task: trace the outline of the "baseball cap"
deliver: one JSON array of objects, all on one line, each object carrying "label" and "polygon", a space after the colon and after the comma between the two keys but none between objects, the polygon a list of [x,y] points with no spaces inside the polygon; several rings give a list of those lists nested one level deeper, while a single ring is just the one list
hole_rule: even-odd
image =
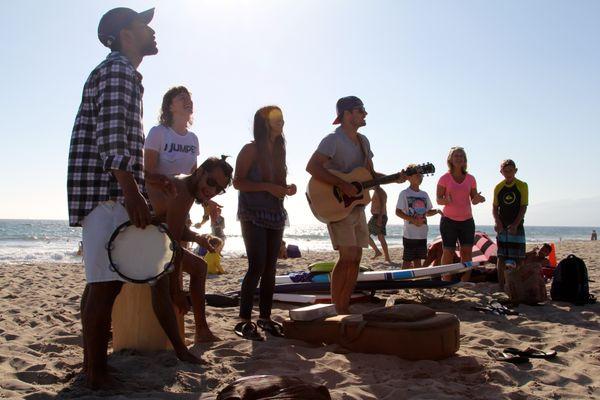
[{"label": "baseball cap", "polygon": [[350,111],[357,107],[364,107],[363,103],[358,97],[354,96],[347,96],[339,99],[336,104],[337,117],[333,122],[333,124],[340,124],[344,111]]},{"label": "baseball cap", "polygon": [[152,20],[154,13],[154,8],[149,9],[139,13],[129,8],[119,7],[110,10],[103,15],[98,26],[98,38],[103,45],[110,48],[115,41],[119,36],[120,31],[128,26],[136,18],[146,24],[147,24]]}]

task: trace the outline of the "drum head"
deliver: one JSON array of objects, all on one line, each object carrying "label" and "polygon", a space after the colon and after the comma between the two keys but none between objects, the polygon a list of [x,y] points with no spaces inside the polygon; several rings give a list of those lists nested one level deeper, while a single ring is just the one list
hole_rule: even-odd
[{"label": "drum head", "polygon": [[128,222],[117,228],[108,245],[109,258],[112,266],[123,278],[133,282],[149,282],[165,272],[170,272],[169,267],[173,262],[175,245],[164,226],[150,225],[143,229],[137,228]]}]

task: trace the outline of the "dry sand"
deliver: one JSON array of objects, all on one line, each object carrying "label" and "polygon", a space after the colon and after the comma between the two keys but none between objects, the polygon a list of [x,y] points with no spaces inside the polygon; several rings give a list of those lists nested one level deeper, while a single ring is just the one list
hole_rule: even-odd
[{"label": "dry sand", "polygon": [[[518,306],[519,316],[501,316],[485,314],[472,310],[472,306],[505,297],[494,283],[481,283],[471,288],[462,288],[440,300],[438,291],[403,291],[398,296],[408,301],[420,301],[435,309],[457,314],[461,321],[461,347],[456,356],[442,361],[405,361],[394,356],[350,354],[335,346],[317,347],[300,342],[270,337],[263,344],[242,340],[232,333],[238,310],[208,307],[210,328],[224,341],[193,348],[206,362],[202,367],[182,363],[169,351],[142,354],[132,351],[123,351],[109,356],[109,365],[116,369],[115,376],[121,383],[117,390],[93,392],[85,388],[80,372],[82,357],[79,304],[84,282],[83,266],[52,263],[0,265],[0,397],[13,398],[83,397],[192,399],[211,398],[224,386],[239,377],[258,374],[294,375],[306,380],[326,385],[335,399],[495,399],[600,398],[600,304],[578,307],[563,303],[549,302],[542,306]],[[562,242],[557,247],[559,259],[573,252],[586,260],[590,275],[592,292],[600,295],[600,242]],[[532,360],[530,364],[518,365],[494,361],[486,352],[490,349],[501,349],[508,346],[523,348],[529,346],[558,351],[558,358],[552,361]],[[228,274],[208,280],[207,293],[220,293],[237,289],[247,266],[244,258],[225,259],[223,265]],[[280,261],[279,273],[302,269],[312,262],[334,259],[335,253],[310,253],[300,259]],[[291,305],[275,302],[274,319],[283,319]],[[186,335],[190,343],[193,338],[193,318],[189,313],[186,319]],[[363,263],[381,269],[389,267],[379,261],[372,262],[368,251]],[[372,304],[352,305],[353,312],[361,312],[377,305]],[[393,249],[392,259],[401,259],[401,249]]]}]

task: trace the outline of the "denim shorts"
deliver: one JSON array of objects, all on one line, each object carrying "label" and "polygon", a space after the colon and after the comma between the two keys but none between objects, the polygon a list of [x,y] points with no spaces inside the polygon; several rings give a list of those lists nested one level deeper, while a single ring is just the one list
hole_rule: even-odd
[{"label": "denim shorts", "polygon": [[463,221],[456,221],[446,217],[442,217],[440,221],[440,232],[442,237],[443,247],[446,249],[456,250],[457,240],[461,246],[472,246],[474,242],[475,225],[473,218]]}]

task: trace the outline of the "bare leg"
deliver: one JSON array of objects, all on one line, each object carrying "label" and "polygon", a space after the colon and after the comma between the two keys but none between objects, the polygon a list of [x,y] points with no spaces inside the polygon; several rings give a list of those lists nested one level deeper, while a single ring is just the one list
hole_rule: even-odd
[{"label": "bare leg", "polygon": [[[461,262],[465,262],[472,261],[472,246],[461,246],[460,251]],[[469,281],[469,280],[471,276],[471,271],[469,270],[462,275],[461,280],[461,281],[465,282]]]},{"label": "bare leg", "polygon": [[410,261],[403,260],[402,267],[402,269],[410,269],[412,266],[413,263],[414,262]]},{"label": "bare leg", "polygon": [[190,275],[190,284],[189,289],[191,297],[195,323],[195,343],[217,341],[221,340],[211,332],[207,324],[205,308],[205,288],[207,272],[207,265],[205,261],[191,253],[186,251],[183,256],[182,264],[183,270]]},{"label": "bare leg", "polygon": [[338,250],[340,256],[331,274],[331,290],[332,300],[335,305],[336,310],[338,314],[349,314],[350,297],[354,289],[359,269],[360,261],[362,254],[362,249],[358,247],[340,247]]},{"label": "bare leg", "polygon": [[420,259],[416,259],[412,262],[414,263],[414,268],[421,268],[422,266],[422,260]]},{"label": "bare leg", "polygon": [[85,307],[87,300],[89,292],[89,286],[87,283],[81,298],[80,305],[80,314],[82,322],[82,328],[83,350],[83,362],[82,371],[85,375],[87,372],[87,366],[88,358],[87,353],[86,338],[85,325],[83,321],[83,317],[85,313]]},{"label": "bare leg", "polygon": [[369,236],[369,243],[370,247],[374,250],[375,253],[372,259],[374,259],[382,255],[382,253],[378,248],[371,236]]},{"label": "bare leg", "polygon": [[182,361],[198,364],[202,361],[192,354],[187,348],[180,334],[173,304],[171,300],[169,288],[169,277],[167,276],[159,280],[155,285],[151,287],[153,309],[158,320],[165,333],[172,344],[178,358]]},{"label": "bare leg", "polygon": [[85,296],[82,319],[84,342],[84,355],[86,362],[87,385],[93,389],[97,389],[105,386],[111,382],[110,376],[107,371],[107,354],[110,332],[112,307],[116,297],[120,291],[122,286],[122,282],[118,281],[91,283],[86,286],[87,293],[84,292]]},{"label": "bare leg", "polygon": [[385,259],[386,262],[391,263],[390,254],[389,256],[388,246],[384,235],[380,233],[379,235],[378,233],[378,238],[382,248]]},{"label": "bare leg", "polygon": [[505,258],[501,256],[500,256],[498,257],[497,258],[497,271],[498,281],[500,288],[501,291],[504,291],[505,287],[505,276],[506,278],[505,271],[506,268],[505,263]]},{"label": "bare leg", "polygon": [[[455,250],[453,249],[448,249],[444,248],[441,260],[441,265],[444,265],[451,264],[454,258],[454,254]],[[447,281],[451,281],[452,279],[452,275],[443,275],[441,280]]]}]

